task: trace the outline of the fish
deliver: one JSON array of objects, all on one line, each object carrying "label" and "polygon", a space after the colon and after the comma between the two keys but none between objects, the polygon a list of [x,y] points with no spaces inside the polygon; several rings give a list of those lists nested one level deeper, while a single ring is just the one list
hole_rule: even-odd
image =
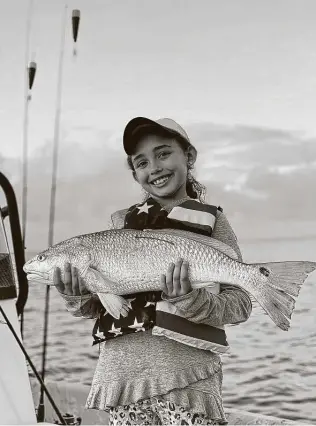
[{"label": "fish", "polygon": [[23,268],[28,280],[54,285],[53,278],[54,268],[59,266],[64,281],[63,268],[67,261],[77,268],[78,273],[87,289],[90,293],[97,294],[105,309],[116,319],[126,316],[131,306],[126,295],[149,291],[161,291],[160,276],[165,274],[171,262],[175,263],[180,257],[189,263],[188,276],[193,289],[208,287],[213,283],[229,284],[242,288],[252,296],[280,329],[285,331],[289,329],[291,318],[299,292],[308,275],[316,269],[316,262],[306,261],[293,261],[254,263],[246,263],[238,260],[235,252],[231,247],[216,239],[188,231],[169,229],[156,230],[112,229],[76,236],[60,242],[43,251],[24,264]]}]

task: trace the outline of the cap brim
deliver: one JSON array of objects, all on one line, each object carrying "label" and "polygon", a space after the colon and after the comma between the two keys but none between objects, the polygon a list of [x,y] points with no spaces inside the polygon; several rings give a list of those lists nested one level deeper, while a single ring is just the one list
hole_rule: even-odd
[{"label": "cap brim", "polygon": [[143,117],[137,117],[133,119],[126,125],[123,136],[123,146],[125,151],[129,156],[133,153],[142,129],[144,129],[145,134],[150,128],[154,131],[162,132],[168,134],[177,135],[181,136],[179,133],[160,124],[153,120]]}]

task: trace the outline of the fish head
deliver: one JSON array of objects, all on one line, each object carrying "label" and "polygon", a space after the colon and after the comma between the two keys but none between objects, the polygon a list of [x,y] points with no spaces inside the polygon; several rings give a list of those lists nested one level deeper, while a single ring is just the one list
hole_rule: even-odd
[{"label": "fish head", "polygon": [[26,274],[29,281],[41,282],[48,285],[54,285],[53,278],[55,268],[60,268],[62,278],[63,276],[64,267],[67,262],[82,269],[83,264],[82,260],[84,255],[85,249],[84,247],[80,245],[80,238],[75,237],[52,246],[38,254],[24,264],[23,269]]}]

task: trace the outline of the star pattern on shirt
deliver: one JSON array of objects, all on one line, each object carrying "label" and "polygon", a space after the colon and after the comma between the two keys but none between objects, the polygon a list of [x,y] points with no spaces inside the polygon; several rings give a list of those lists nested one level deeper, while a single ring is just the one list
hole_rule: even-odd
[{"label": "star pattern on shirt", "polygon": [[94,336],[100,339],[103,339],[104,337],[103,331],[102,333],[99,329],[97,332],[97,333],[94,334]]},{"label": "star pattern on shirt", "polygon": [[147,330],[143,327],[144,323],[145,322],[137,322],[137,318],[135,316],[135,319],[133,325],[129,325],[128,328],[136,329],[135,330],[135,332],[144,331],[145,331]]},{"label": "star pattern on shirt", "polygon": [[144,306],[145,308],[151,306],[152,304],[154,307],[156,302],[153,302],[147,301],[146,305]]},{"label": "star pattern on shirt", "polygon": [[121,327],[117,328],[116,329],[113,322],[111,330],[108,330],[108,333],[112,333],[115,334],[115,337],[119,335],[120,335],[124,334],[121,331]]},{"label": "star pattern on shirt", "polygon": [[136,208],[139,210],[137,214],[137,215],[143,212],[144,213],[148,214],[148,210],[152,207],[153,207],[152,205],[148,205],[147,202],[145,203],[141,206]]}]

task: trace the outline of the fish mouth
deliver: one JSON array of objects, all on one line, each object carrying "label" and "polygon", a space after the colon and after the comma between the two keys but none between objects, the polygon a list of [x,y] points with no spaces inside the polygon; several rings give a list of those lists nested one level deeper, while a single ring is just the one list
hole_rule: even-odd
[{"label": "fish mouth", "polygon": [[27,280],[30,281],[50,281],[49,276],[49,274],[44,272],[28,272],[27,275]]}]

